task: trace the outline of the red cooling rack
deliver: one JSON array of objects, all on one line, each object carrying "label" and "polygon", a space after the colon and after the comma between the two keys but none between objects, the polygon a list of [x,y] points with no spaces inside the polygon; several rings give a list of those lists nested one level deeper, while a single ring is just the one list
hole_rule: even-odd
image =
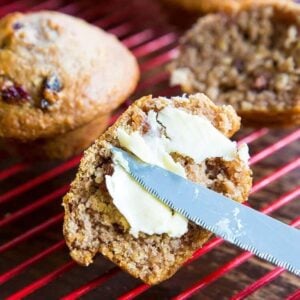
[{"label": "red cooling rack", "polygon": [[[69,257],[61,232],[63,213],[61,206],[61,198],[66,192],[79,164],[80,156],[61,163],[40,163],[30,164],[9,156],[4,149],[0,149],[0,299],[76,299],[80,297],[84,299],[161,299],[241,299],[300,299],[300,279],[281,268],[275,267],[254,257],[251,253],[240,250],[218,238],[214,238],[195,254],[173,278],[155,287],[150,287],[131,277],[99,255],[94,264],[87,268],[77,266]],[[145,94],[164,95],[180,94],[179,88],[168,87],[168,75],[164,67],[175,57],[178,37],[181,33],[180,26],[174,25],[177,21],[187,20],[192,21],[189,16],[184,18],[182,13],[175,15],[170,10],[151,0],[69,1],[56,0],[38,1],[25,0],[19,1],[0,1],[0,15],[15,11],[50,9],[78,16],[118,36],[125,45],[130,48],[139,60],[142,73],[141,81],[133,99]],[[300,130],[296,128],[292,129],[262,129],[244,128],[236,138],[241,142],[247,142],[250,146],[252,157],[250,162],[254,172],[254,184],[249,202],[253,207],[282,220],[292,226],[300,226],[299,146]],[[128,100],[125,105],[110,119],[112,124],[117,116],[132,100]]]}]

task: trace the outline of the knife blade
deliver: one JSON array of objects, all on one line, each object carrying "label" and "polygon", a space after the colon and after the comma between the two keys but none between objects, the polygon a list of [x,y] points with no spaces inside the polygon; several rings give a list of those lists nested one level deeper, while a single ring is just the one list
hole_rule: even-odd
[{"label": "knife blade", "polygon": [[230,199],[199,184],[190,181],[176,174],[157,166],[145,163],[140,160],[136,157],[119,148],[113,147],[112,152],[117,156],[125,160],[126,164],[121,164],[125,171],[131,175],[144,189],[175,211],[200,226],[208,230],[221,237],[225,240],[243,249],[251,252],[259,257],[288,270],[299,276],[300,276],[300,230],[291,227],[277,220]]}]

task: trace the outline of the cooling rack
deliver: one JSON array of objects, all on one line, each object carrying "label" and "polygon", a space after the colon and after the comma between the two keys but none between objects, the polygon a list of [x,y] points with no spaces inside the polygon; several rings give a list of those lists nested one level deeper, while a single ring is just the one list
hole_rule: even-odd
[{"label": "cooling rack", "polygon": [[[99,255],[92,266],[88,268],[77,266],[70,258],[61,233],[63,214],[61,199],[68,189],[80,160],[80,156],[59,163],[43,162],[27,163],[9,155],[0,147],[0,299],[7,299],[85,299],[216,299],[300,299],[300,279],[281,268],[275,267],[255,257],[251,253],[240,250],[218,238],[214,238],[202,248],[198,250],[179,272],[169,280],[154,287],[150,287],[131,277]],[[188,27],[194,20],[192,16],[163,7],[158,2],[147,0],[69,1],[57,0],[35,1],[28,0],[8,1],[0,1],[0,16],[13,11],[34,11],[43,9],[56,10],[80,17],[118,36],[125,45],[131,49],[139,61],[142,74],[142,78],[136,92],[111,118],[111,124],[132,100],[149,93],[167,96],[180,94],[179,88],[168,86],[168,76],[165,66],[177,55],[177,41],[184,27]],[[236,138],[239,142],[248,142],[252,156],[250,161],[254,174],[254,183],[249,201],[249,205],[296,227],[300,225],[299,147],[300,129],[294,128],[287,129],[243,128]]]}]

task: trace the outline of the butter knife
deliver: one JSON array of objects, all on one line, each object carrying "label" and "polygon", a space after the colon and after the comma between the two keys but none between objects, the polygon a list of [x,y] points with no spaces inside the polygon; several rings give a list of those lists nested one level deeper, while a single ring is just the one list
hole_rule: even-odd
[{"label": "butter knife", "polygon": [[196,224],[208,230],[221,237],[225,240],[243,249],[251,252],[259,257],[288,270],[299,276],[300,276],[300,230],[291,227],[277,220],[230,199],[203,186],[187,180],[182,177],[157,166],[148,164],[143,162],[134,156],[119,148],[113,147],[112,152],[126,162],[121,165],[133,178],[151,194],[177,212]]}]

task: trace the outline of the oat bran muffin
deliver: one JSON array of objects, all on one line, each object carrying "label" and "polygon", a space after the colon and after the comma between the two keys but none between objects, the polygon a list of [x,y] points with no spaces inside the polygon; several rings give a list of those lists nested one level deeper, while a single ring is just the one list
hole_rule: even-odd
[{"label": "oat bran muffin", "polygon": [[[72,257],[78,263],[86,266],[92,263],[94,255],[99,252],[131,274],[149,284],[156,284],[172,276],[183,263],[200,247],[209,239],[211,233],[186,220],[186,233],[173,237],[167,233],[153,234],[141,232],[137,234],[133,232],[125,213],[121,213],[111,193],[111,186],[107,183],[117,171],[117,166],[113,163],[110,149],[111,145],[120,147],[122,143],[119,136],[120,130],[135,137],[136,142],[132,144],[134,151],[138,149],[140,137],[163,136],[167,133],[168,127],[161,127],[158,134],[157,125],[152,126],[153,114],[158,118],[159,114],[168,109],[183,114],[188,113],[189,118],[201,117],[206,119],[223,138],[230,137],[239,129],[240,120],[230,105],[218,107],[202,94],[196,94],[188,97],[156,98],[149,96],[141,98],[129,107],[113,126],[108,129],[91,147],[86,150],[78,171],[76,178],[71,185],[71,189],[63,199],[63,203],[65,211],[64,228],[64,235]],[[247,199],[251,186],[251,172],[245,159],[236,152],[230,160],[222,157],[210,157],[198,163],[193,159],[177,152],[172,152],[172,163],[176,162],[176,168],[181,167],[189,180],[200,183],[237,201],[241,202]],[[154,217],[155,212],[144,217],[141,210],[142,223]],[[151,143],[150,157],[155,156],[155,143]],[[126,184],[124,189],[120,190],[122,199],[130,186]],[[185,131],[187,140],[196,136],[189,136],[190,132]],[[128,200],[124,205],[134,209]],[[145,199],[136,197],[141,201]]]},{"label": "oat bran muffin", "polygon": [[183,91],[192,93],[200,91],[206,93],[216,104],[231,104],[243,120],[252,124],[275,125],[280,125],[300,124],[300,44],[299,40],[300,28],[300,6],[292,3],[275,2],[271,5],[264,5],[256,1],[249,1],[243,4],[242,10],[238,13],[221,13],[209,15],[199,19],[192,29],[188,31],[182,39],[180,53],[173,66],[171,84],[181,84]]},{"label": "oat bran muffin", "polygon": [[105,128],[110,114],[135,88],[139,75],[137,63],[132,54],[113,36],[79,19],[56,12],[43,11],[25,14],[13,13],[5,16],[0,22],[0,138],[18,147],[22,145],[24,153],[24,144],[29,146],[32,154],[36,152],[50,158],[65,158],[81,151],[89,145]]}]

